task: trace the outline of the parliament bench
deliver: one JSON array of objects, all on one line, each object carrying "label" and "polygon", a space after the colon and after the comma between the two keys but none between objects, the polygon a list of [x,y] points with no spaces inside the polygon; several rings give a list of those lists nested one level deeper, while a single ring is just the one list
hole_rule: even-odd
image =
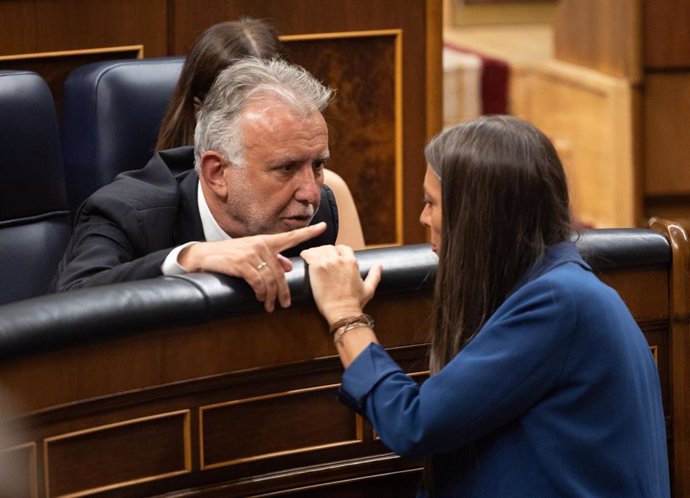
[{"label": "parliament bench", "polygon": [[[167,494],[177,496],[360,496],[395,497],[414,496],[422,461],[397,457],[382,445],[369,424],[336,401],[342,368],[326,331],[326,324],[315,310],[301,260],[293,259],[295,267],[287,276],[294,303],[289,309],[265,313],[244,281],[213,274],[194,274],[117,284],[31,299],[0,306],[0,391],[11,398],[12,410],[6,409],[4,427],[20,428],[21,434],[4,452],[4,460],[20,466],[21,485],[26,496],[146,496]],[[650,229],[587,230],[576,240],[579,249],[601,278],[620,292],[648,340],[660,371],[675,496],[687,496],[690,407],[687,359],[690,352],[687,297],[688,245],[684,230],[673,224],[659,221]],[[379,340],[410,374],[422,382],[427,374],[426,355],[436,257],[427,244],[365,250],[356,253],[363,272],[379,261],[385,268],[379,291],[366,310],[376,319]]]}]

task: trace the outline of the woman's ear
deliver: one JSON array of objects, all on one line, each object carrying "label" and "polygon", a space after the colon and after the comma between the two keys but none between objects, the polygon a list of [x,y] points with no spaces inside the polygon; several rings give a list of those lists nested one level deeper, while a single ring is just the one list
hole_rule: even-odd
[{"label": "woman's ear", "polygon": [[199,171],[200,181],[217,196],[224,201],[227,197],[227,183],[224,172],[227,165],[221,156],[214,151],[207,151],[201,158]]}]

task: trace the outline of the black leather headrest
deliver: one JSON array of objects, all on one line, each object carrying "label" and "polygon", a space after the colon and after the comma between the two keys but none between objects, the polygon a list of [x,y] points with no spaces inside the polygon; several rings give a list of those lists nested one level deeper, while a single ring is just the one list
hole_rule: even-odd
[{"label": "black leather headrest", "polygon": [[619,268],[660,265],[669,265],[671,260],[671,247],[666,237],[659,233],[646,229],[596,229],[594,230],[584,230],[575,240],[576,244],[581,255],[592,267],[595,271]]},{"label": "black leather headrest", "polygon": [[33,72],[0,70],[0,122],[3,130],[0,136],[0,227],[20,223],[22,218],[41,217],[67,209],[63,167],[56,113],[52,95],[46,83],[40,76]]},{"label": "black leather headrest", "polygon": [[[195,322],[202,322],[226,316],[262,312],[262,307],[247,284],[242,280],[221,275],[200,273],[115,284],[36,298],[0,307],[0,359],[85,341],[97,341],[143,330]],[[590,230],[583,233],[576,243],[590,263],[599,262],[599,268],[611,269],[638,266],[669,265],[671,260],[670,244],[663,236],[646,229]],[[356,252],[362,275],[375,264],[383,264],[384,274],[376,295],[422,292],[430,295],[438,259],[428,243],[360,251]],[[292,258],[294,269],[287,276],[294,306],[311,304],[311,294],[302,259]]]},{"label": "black leather headrest", "polygon": [[82,66],[71,72],[65,81],[62,105],[61,129],[70,208],[75,210],[83,200],[100,187],[109,183],[121,172],[144,167],[153,154],[161,121],[178,80],[184,61],[182,57],[156,58],[98,62]]},{"label": "black leather headrest", "polygon": [[52,95],[45,81],[36,73],[24,71],[0,71],[0,187],[0,304],[40,295],[48,292],[49,285],[71,233],[71,222],[66,199],[64,174],[55,107]]}]

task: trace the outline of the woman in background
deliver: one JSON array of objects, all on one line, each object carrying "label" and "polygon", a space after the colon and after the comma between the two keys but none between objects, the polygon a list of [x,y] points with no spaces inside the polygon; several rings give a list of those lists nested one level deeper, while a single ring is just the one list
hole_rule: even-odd
[{"label": "woman in background", "polygon": [[[265,59],[269,59],[281,56],[279,39],[271,26],[263,21],[250,18],[244,18],[238,21],[228,21],[211,26],[196,40],[185,60],[176,89],[162,122],[156,147],[157,151],[193,144],[196,115],[212,84],[219,73],[238,59],[249,56]],[[363,249],[365,245],[361,224],[352,195],[346,183],[339,175],[328,169],[324,169],[324,183],[331,188],[336,199],[340,221],[337,242],[348,245],[356,249]]]},{"label": "woman in background", "polygon": [[439,254],[433,314],[429,378],[421,386],[402,371],[377,342],[371,318],[363,314],[363,307],[372,297],[381,276],[381,267],[374,267],[363,282],[353,252],[345,246],[325,246],[304,251],[315,301],[332,330],[336,349],[345,368],[341,390],[343,401],[367,417],[384,443],[398,454],[426,457],[425,479],[419,496],[462,497],[668,497],[670,493],[665,428],[658,374],[646,340],[619,295],[594,275],[573,244],[567,184],[563,168],[551,143],[540,131],[524,121],[508,116],[486,116],[445,131],[428,144],[422,223],[430,228],[432,249]]}]

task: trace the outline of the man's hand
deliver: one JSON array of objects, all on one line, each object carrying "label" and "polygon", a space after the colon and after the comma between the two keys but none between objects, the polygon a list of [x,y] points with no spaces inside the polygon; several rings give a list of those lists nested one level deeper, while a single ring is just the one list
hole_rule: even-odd
[{"label": "man's hand", "polygon": [[326,224],[322,222],[315,225],[277,234],[251,236],[216,242],[202,242],[190,245],[183,250],[178,257],[178,263],[189,271],[210,271],[242,278],[252,287],[258,300],[264,303],[265,310],[272,313],[277,298],[283,308],[289,307],[291,303],[290,294],[285,275],[292,267],[290,260],[281,255],[280,252],[319,235],[326,229]]}]

